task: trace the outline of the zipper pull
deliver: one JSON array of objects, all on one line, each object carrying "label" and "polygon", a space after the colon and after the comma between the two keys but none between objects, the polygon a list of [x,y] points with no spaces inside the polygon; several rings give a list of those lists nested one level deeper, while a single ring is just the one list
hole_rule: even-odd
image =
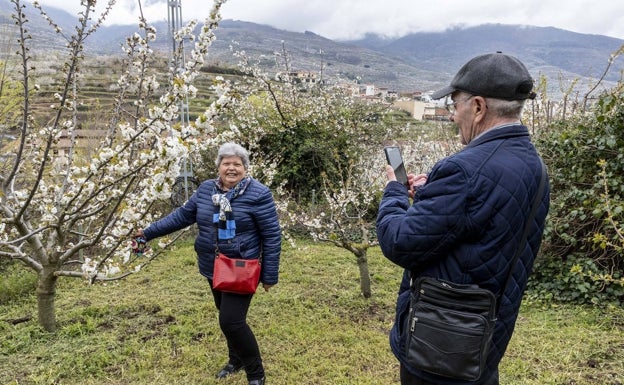
[{"label": "zipper pull", "polygon": [[413,317],[411,321],[410,330],[412,332],[414,331],[416,322],[418,322],[418,317]]}]

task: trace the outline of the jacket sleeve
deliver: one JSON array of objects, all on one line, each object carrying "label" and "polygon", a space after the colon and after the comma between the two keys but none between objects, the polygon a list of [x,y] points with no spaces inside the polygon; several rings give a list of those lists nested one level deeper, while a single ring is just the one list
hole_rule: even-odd
[{"label": "jacket sleeve", "polygon": [[382,251],[387,258],[403,268],[412,271],[422,270],[429,263],[446,257],[458,240],[456,234],[465,234],[468,218],[466,214],[470,188],[468,179],[464,170],[455,162],[447,161],[439,164],[433,169],[426,184],[419,188],[412,205],[410,207],[406,188],[398,183],[387,183],[380,205],[377,221],[377,234]]},{"label": "jacket sleeve", "polygon": [[144,231],[144,235],[148,241],[171,233],[184,228],[196,222],[197,204],[197,190],[184,205],[178,208],[165,217],[149,225]]},{"label": "jacket sleeve", "polygon": [[261,282],[268,284],[276,284],[278,281],[280,256],[281,252],[281,231],[276,208],[272,195],[269,189],[265,189],[262,194],[258,197],[257,208],[255,218],[262,242],[262,265]]}]

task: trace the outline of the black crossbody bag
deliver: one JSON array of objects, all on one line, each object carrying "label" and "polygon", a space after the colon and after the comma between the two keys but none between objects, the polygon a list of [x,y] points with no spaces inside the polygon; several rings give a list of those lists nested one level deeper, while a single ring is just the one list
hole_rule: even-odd
[{"label": "black crossbody bag", "polygon": [[[494,293],[477,285],[461,285],[429,277],[421,277],[412,282],[409,315],[403,326],[406,343],[406,356],[410,365],[423,371],[450,378],[472,381],[478,380],[484,371],[500,304]],[[520,244],[514,255],[500,295],[504,293],[512,275],[514,267],[528,235],[531,223],[536,213],[545,188],[546,180],[546,168],[542,161],[542,175],[538,191],[533,200],[532,207],[526,222]]]}]

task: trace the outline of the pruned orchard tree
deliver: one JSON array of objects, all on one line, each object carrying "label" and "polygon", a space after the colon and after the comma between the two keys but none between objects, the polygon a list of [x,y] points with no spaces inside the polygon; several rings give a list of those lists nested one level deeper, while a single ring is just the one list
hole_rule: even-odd
[{"label": "pruned orchard tree", "polygon": [[[341,170],[338,180],[323,179],[322,193],[323,197],[319,206],[309,210],[289,210],[287,214],[289,222],[306,227],[313,239],[329,243],[349,251],[356,257],[360,278],[360,289],[363,296],[368,299],[372,294],[367,253],[369,248],[378,245],[375,229],[375,220],[381,192],[386,182],[385,164],[386,160],[379,145],[361,147],[357,157],[351,159],[351,163]],[[457,138],[447,140],[431,140],[424,132],[412,139],[403,140],[400,144],[407,170],[411,173],[417,174],[428,171],[436,161],[454,151],[459,145]]]},{"label": "pruned orchard tree", "polygon": [[[220,20],[220,9],[225,0],[215,0],[210,14],[196,37],[192,33],[197,23],[192,21],[174,36],[177,41],[190,40],[195,42],[188,61],[182,67],[170,66],[169,83],[162,91],[150,66],[154,53],[149,45],[156,38],[156,30],[140,17],[138,32],[127,38],[123,71],[118,80],[119,91],[108,121],[99,122],[99,129],[107,132],[89,159],[78,150],[76,135],[79,123],[78,106],[80,102],[75,92],[85,56],[84,43],[99,27],[116,1],[112,0],[94,23],[95,1],[83,0],[77,26],[70,36],[60,28],[35,1],[34,7],[67,42],[66,59],[62,67],[63,82],[53,91],[54,99],[49,101],[51,117],[46,124],[38,124],[32,108],[32,98],[35,91],[43,92],[37,84],[37,70],[32,63],[29,48],[31,42],[25,10],[21,0],[11,0],[14,7],[14,19],[19,36],[20,80],[22,90],[17,143],[12,157],[0,170],[0,258],[16,260],[37,274],[38,319],[43,328],[50,331],[56,330],[55,294],[58,277],[80,277],[92,282],[118,279],[141,270],[155,255],[139,258],[130,254],[129,237],[135,228],[151,221],[158,214],[149,210],[160,200],[169,198],[172,185],[180,170],[179,160],[198,150],[200,145],[210,145],[214,121],[229,100],[226,83],[215,82],[215,92],[220,97],[194,122],[185,125],[178,120],[178,108],[182,100],[195,97],[196,89],[193,84],[214,37],[213,33]],[[58,140],[69,138],[71,144],[66,154],[56,153]]]},{"label": "pruned orchard tree", "polygon": [[338,180],[323,179],[322,194],[319,205],[310,210],[288,210],[288,222],[304,226],[315,240],[330,243],[351,253],[355,256],[358,268],[361,294],[366,298],[370,298],[372,294],[370,275],[368,263],[368,249],[378,245],[375,229],[375,215],[379,200],[379,193],[383,188],[385,180],[383,169],[385,162],[384,156],[380,156],[378,147],[372,148],[362,148],[361,156],[345,166]]}]

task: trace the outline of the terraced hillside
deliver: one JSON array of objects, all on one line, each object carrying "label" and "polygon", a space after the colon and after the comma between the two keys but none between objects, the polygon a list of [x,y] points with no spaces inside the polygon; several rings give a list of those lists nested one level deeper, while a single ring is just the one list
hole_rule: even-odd
[{"label": "terraced hillside", "polygon": [[[123,74],[123,64],[121,59],[113,57],[100,57],[84,62],[75,92],[78,103],[77,125],[83,129],[103,129],[114,116],[113,112],[118,94],[118,80]],[[46,60],[37,65],[39,75],[38,79],[40,90],[33,99],[32,107],[35,118],[39,124],[44,125],[54,118],[54,111],[50,107],[55,101],[54,94],[60,92],[65,81],[63,72],[58,61],[54,60]],[[194,119],[205,110],[214,97],[209,88],[217,73],[207,73],[208,69],[198,78],[195,85],[199,89],[198,98],[189,101],[189,110],[190,118]],[[165,91],[167,84],[167,60],[152,63],[151,68],[161,86],[160,93],[155,94],[148,106],[158,102],[158,97]],[[132,106],[124,106],[123,111],[129,113],[133,110]],[[125,118],[129,118],[132,116],[126,113]]]}]

